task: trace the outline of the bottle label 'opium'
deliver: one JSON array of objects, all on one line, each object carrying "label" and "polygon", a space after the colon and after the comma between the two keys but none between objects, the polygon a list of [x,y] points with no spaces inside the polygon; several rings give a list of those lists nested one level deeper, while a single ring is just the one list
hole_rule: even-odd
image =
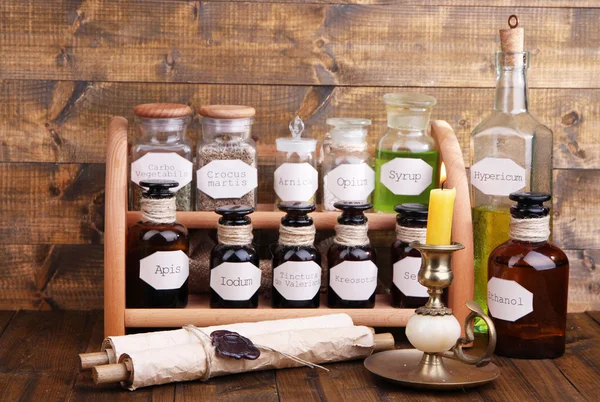
[{"label": "bottle label 'opium'", "polygon": [[210,286],[219,296],[225,300],[236,301],[240,301],[249,300],[256,292],[259,289],[261,281],[261,270],[250,262],[241,262],[237,263],[225,262],[211,270],[210,275]]},{"label": "bottle label 'opium'", "polygon": [[433,168],[422,159],[414,158],[396,158],[381,165],[380,176],[380,182],[395,195],[419,195],[432,183],[433,177]]},{"label": "bottle label 'opium'", "polygon": [[214,160],[197,170],[197,188],[204,193],[213,199],[234,198],[240,198],[257,187],[258,183],[257,178],[257,169],[240,160]]},{"label": "bottle label 'opium'", "polygon": [[284,163],[275,170],[274,175],[274,190],[279,198],[283,201],[310,201],[318,188],[318,173],[316,169],[308,163]]},{"label": "bottle label 'opium'", "polygon": [[393,264],[393,282],[396,286],[405,296],[414,297],[428,297],[427,288],[422,285],[418,282],[418,274],[421,264],[421,257],[412,257],[408,256]]},{"label": "bottle label 'opium'", "polygon": [[273,287],[287,300],[301,301],[313,299],[319,291],[321,284],[321,267],[313,261],[288,261],[274,268],[273,273]]},{"label": "bottle label 'opium'", "polygon": [[183,187],[191,182],[193,173],[193,163],[180,155],[173,152],[162,153],[158,152],[150,152],[135,161],[131,165],[131,181],[139,185],[140,181],[152,179],[172,180],[177,181],[179,185],[170,191],[176,191]]},{"label": "bottle label 'opium'", "polygon": [[471,174],[471,184],[483,193],[487,195],[498,196],[507,196],[511,193],[523,189],[526,185],[526,170],[511,159],[486,157],[471,166],[470,172]]},{"label": "bottle label 'opium'", "polygon": [[344,200],[366,200],[374,189],[375,179],[375,172],[368,164],[364,163],[358,164],[341,164],[327,174],[325,181],[327,188],[337,199]]},{"label": "bottle label 'opium'", "polygon": [[533,312],[533,293],[529,291],[515,281],[492,277],[488,283],[488,306],[491,316],[494,318],[513,322]]},{"label": "bottle label 'opium'", "polygon": [[333,267],[329,272],[329,285],[342,300],[361,301],[367,300],[374,294],[377,284],[377,278],[378,268],[371,260],[365,261],[345,261]]},{"label": "bottle label 'opium'", "polygon": [[158,251],[147,257],[140,260],[140,270],[139,277],[144,281],[157,290],[167,290],[180,289],[189,276],[189,258],[182,250],[175,251]]}]

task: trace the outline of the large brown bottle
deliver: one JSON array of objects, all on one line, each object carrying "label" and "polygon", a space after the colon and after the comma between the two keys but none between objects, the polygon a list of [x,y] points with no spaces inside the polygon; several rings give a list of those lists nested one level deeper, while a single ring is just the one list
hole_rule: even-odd
[{"label": "large brown bottle", "polygon": [[510,199],[517,202],[516,206],[511,207],[510,240],[493,250],[488,261],[488,284],[487,295],[489,312],[497,331],[496,354],[517,358],[553,358],[561,356],[565,349],[565,337],[569,272],[569,262],[564,252],[548,240],[550,234],[549,221],[549,208],[542,204],[552,198],[548,193],[523,192],[510,194]]},{"label": "large brown bottle", "polygon": [[181,224],[176,221],[176,202],[175,193],[169,189],[178,187],[178,183],[174,181],[149,180],[140,182],[140,186],[148,189],[142,194],[141,205],[141,221],[130,227],[127,236],[126,277],[126,308],[174,308],[183,307],[187,304],[188,296],[188,286],[189,264],[188,253],[189,245],[187,229]]}]

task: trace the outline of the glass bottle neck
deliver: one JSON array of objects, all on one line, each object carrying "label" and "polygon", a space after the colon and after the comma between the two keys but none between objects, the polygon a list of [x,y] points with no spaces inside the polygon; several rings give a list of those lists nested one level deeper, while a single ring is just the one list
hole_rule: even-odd
[{"label": "glass bottle neck", "polygon": [[388,108],[387,119],[389,128],[397,130],[399,134],[422,135],[427,135],[427,130],[429,125],[431,110],[408,113],[406,111],[398,112],[394,110],[389,110],[392,108]]},{"label": "glass bottle neck", "polygon": [[526,78],[527,72],[527,67],[519,66],[521,67],[503,67],[497,68],[497,74],[494,110],[500,112],[512,114],[524,113],[528,111],[527,84]]}]

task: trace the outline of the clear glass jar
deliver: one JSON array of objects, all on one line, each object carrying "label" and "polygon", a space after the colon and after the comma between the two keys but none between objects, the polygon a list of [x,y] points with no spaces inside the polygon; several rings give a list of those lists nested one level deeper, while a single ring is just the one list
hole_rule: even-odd
[{"label": "clear glass jar", "polygon": [[170,180],[176,181],[179,185],[171,191],[177,192],[176,199],[176,209],[184,211],[193,209],[193,147],[191,142],[186,136],[186,131],[191,119],[191,107],[181,104],[144,104],[134,107],[135,122],[139,135],[131,148],[131,157],[130,176],[132,181],[130,198],[132,210],[139,210],[143,191],[139,185],[140,181],[155,179]]},{"label": "clear glass jar", "polygon": [[378,212],[393,213],[395,205],[406,203],[429,203],[429,191],[439,187],[440,177],[441,159],[438,146],[428,132],[431,109],[436,103],[436,99],[427,95],[415,93],[390,93],[383,96],[387,111],[388,127],[386,133],[379,139],[376,152],[375,167],[376,176],[374,198],[374,209]]},{"label": "clear glass jar", "polygon": [[[540,123],[528,110],[527,81],[527,71],[529,64],[529,52],[510,53],[496,52],[496,90],[494,108],[491,114],[478,125],[471,134],[471,154],[470,183],[474,236],[475,276],[475,299],[487,313],[487,284],[488,260],[492,250],[509,239],[510,208],[512,203],[509,198],[510,192],[523,191],[531,191],[551,193],[552,185],[552,159],[553,135],[551,130]],[[486,327],[482,320],[476,320],[475,324],[476,330],[486,332]]]},{"label": "clear glass jar", "polygon": [[253,107],[226,105],[203,106],[200,111],[202,118],[202,139],[198,145],[197,156],[197,210],[204,211],[212,211],[219,207],[229,205],[246,205],[255,208],[257,203],[257,188],[258,184],[257,167],[257,146],[250,136],[255,112]]},{"label": "clear glass jar", "polygon": [[274,176],[275,208],[281,201],[301,201],[315,203],[315,198],[318,187],[318,177],[316,153],[317,139],[301,138],[302,133],[304,129],[304,124],[301,119],[297,116],[289,125],[292,136],[287,138],[276,138],[276,145],[277,152]]},{"label": "clear glass jar", "polygon": [[374,189],[375,175],[372,165],[372,159],[369,153],[366,139],[367,135],[367,127],[371,125],[371,121],[367,119],[353,118],[333,118],[327,120],[327,124],[334,127],[328,133],[331,139],[330,146],[330,151],[326,156],[322,164],[323,188],[323,210],[335,211],[334,203],[341,201],[360,201],[364,203],[371,203],[371,195]]}]

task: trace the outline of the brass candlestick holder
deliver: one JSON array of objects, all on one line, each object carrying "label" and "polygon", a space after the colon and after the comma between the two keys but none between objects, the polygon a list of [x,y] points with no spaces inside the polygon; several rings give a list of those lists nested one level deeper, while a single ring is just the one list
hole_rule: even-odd
[{"label": "brass candlestick holder", "polygon": [[[393,350],[374,354],[367,358],[364,363],[365,367],[374,374],[390,381],[409,387],[428,389],[456,389],[479,386],[494,380],[499,376],[499,368],[489,361],[496,344],[496,330],[491,320],[475,301],[467,301],[467,306],[471,312],[465,320],[465,338],[460,337],[460,326],[450,309],[445,306],[441,299],[443,292],[452,282],[451,257],[453,252],[463,249],[463,245],[457,242],[447,246],[430,245],[413,242],[410,246],[421,251],[422,261],[418,277],[419,282],[428,289],[429,299],[425,306],[418,308],[406,327],[407,338],[416,349]],[[476,356],[463,352],[463,346],[470,344],[474,341],[473,321],[477,317],[483,318],[489,329],[488,344],[484,353]]]}]

